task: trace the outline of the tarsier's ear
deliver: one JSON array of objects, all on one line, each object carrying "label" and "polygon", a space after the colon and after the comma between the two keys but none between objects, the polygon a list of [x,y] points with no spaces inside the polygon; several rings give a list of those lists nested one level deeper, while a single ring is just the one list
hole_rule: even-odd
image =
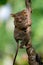
[{"label": "tarsier's ear", "polygon": [[25,14],[27,12],[24,10],[23,9],[22,14]]},{"label": "tarsier's ear", "polygon": [[15,17],[15,14],[11,14],[12,17]]},{"label": "tarsier's ear", "polygon": [[26,11],[24,9],[22,12],[22,15],[25,15],[26,13]]}]

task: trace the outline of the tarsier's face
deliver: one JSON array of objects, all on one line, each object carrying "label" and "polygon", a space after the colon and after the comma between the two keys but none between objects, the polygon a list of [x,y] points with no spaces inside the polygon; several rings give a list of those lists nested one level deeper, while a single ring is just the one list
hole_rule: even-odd
[{"label": "tarsier's face", "polygon": [[21,29],[26,28],[31,25],[30,13],[32,13],[27,11],[29,10],[24,10],[20,12],[13,15],[13,16],[15,20],[14,19],[14,24],[16,27]]},{"label": "tarsier's face", "polygon": [[23,11],[16,14],[15,15],[14,17],[17,23],[18,21],[19,23],[26,20],[27,19],[27,15],[25,10],[23,10]]}]

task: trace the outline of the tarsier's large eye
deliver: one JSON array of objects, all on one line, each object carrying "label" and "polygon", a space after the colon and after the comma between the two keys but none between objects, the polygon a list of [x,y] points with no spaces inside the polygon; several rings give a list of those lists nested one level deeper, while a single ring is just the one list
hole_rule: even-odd
[{"label": "tarsier's large eye", "polygon": [[27,13],[28,12],[24,11],[22,13],[23,17],[24,15],[23,19],[26,19],[27,17]]},{"label": "tarsier's large eye", "polygon": [[16,16],[16,21],[17,21],[21,22],[22,20],[22,18],[18,16],[17,18]]}]

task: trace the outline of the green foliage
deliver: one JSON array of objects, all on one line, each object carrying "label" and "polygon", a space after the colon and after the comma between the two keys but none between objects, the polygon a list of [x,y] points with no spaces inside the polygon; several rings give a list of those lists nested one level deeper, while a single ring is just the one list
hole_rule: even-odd
[{"label": "green foliage", "polygon": [[42,1],[40,0],[32,0],[32,7],[35,8],[43,8],[43,0]]},{"label": "green foliage", "polygon": [[0,0],[0,5],[6,4],[7,2],[7,0]]},{"label": "green foliage", "polygon": [[42,19],[43,15],[43,11],[42,13],[43,9],[39,8],[41,9],[37,8],[39,9],[33,9],[32,18],[32,41],[34,46],[37,50],[39,52],[43,53],[42,49],[43,41],[43,17]]}]

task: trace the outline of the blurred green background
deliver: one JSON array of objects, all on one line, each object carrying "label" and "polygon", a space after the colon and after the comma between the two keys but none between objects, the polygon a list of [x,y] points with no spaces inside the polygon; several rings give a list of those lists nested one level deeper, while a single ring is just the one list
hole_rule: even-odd
[{"label": "blurred green background", "polygon": [[[10,14],[12,13],[16,13],[24,9],[25,9],[25,0],[0,0],[0,65],[12,65],[14,56],[15,55],[16,47],[16,42],[14,38],[14,20],[11,16]],[[31,3],[32,9],[32,16],[31,14],[32,22],[32,44],[38,54],[39,52],[43,58],[43,0],[42,1],[40,0],[32,0],[32,5]],[[19,51],[16,61],[16,65],[28,65],[27,55],[25,49],[19,49]]]}]

